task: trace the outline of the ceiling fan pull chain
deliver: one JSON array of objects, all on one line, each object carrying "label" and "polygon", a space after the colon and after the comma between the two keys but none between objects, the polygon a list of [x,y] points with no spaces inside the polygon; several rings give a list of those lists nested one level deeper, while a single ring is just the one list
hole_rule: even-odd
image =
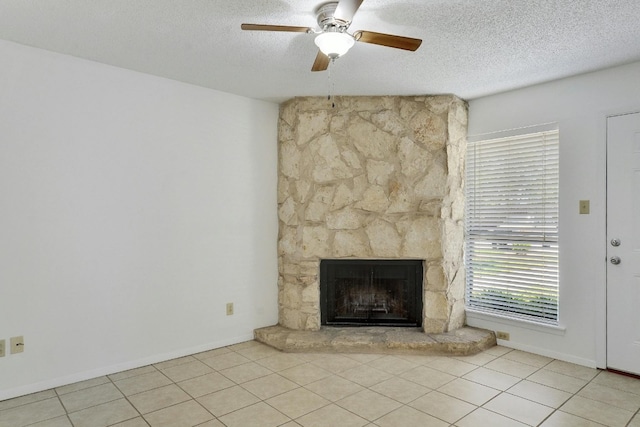
[{"label": "ceiling fan pull chain", "polygon": [[328,71],[327,75],[328,79],[327,83],[328,89],[328,100],[331,101],[331,107],[335,109],[335,103],[332,99],[332,95],[334,87],[333,86],[332,78],[332,74],[331,72],[333,67],[334,59],[332,59],[329,68],[328,66]]}]

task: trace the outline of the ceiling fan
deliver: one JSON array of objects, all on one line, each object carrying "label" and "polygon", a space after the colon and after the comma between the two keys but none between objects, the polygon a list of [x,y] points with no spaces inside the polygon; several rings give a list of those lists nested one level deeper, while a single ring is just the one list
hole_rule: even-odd
[{"label": "ceiling fan", "polygon": [[345,54],[354,45],[356,41],[412,51],[416,51],[422,43],[421,39],[412,38],[375,32],[359,30],[353,33],[348,33],[347,31],[355,14],[364,0],[340,0],[322,4],[316,11],[319,29],[307,27],[280,25],[248,24],[244,23],[240,26],[242,30],[266,31],[298,32],[316,34],[315,43],[318,47],[319,51],[312,67],[312,71],[323,71],[327,69],[331,61]]}]

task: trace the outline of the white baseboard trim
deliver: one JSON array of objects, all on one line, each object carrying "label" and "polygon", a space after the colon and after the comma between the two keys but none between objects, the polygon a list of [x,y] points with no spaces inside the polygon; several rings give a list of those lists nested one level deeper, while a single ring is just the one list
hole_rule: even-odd
[{"label": "white baseboard trim", "polygon": [[0,401],[38,392],[46,390],[119,372],[137,368],[185,356],[215,349],[254,339],[253,333],[250,333],[231,338],[189,348],[178,350],[168,353],[150,356],[145,358],[104,367],[38,382],[0,391]]}]

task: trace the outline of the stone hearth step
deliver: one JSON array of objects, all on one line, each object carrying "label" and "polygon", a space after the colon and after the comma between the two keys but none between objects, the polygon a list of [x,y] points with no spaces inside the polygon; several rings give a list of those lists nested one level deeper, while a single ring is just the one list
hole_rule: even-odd
[{"label": "stone hearth step", "polygon": [[419,328],[389,327],[323,327],[318,331],[302,331],[289,329],[278,325],[254,330],[254,335],[256,340],[285,352],[363,353],[451,355],[472,355],[496,345],[496,338],[493,331],[469,327],[463,327],[452,332],[437,334],[426,334]]}]

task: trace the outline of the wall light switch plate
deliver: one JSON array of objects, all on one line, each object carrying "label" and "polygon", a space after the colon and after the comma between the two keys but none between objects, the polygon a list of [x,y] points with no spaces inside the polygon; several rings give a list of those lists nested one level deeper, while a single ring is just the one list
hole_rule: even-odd
[{"label": "wall light switch plate", "polygon": [[227,303],[226,306],[226,315],[229,316],[234,314],[234,307],[233,303]]},{"label": "wall light switch plate", "polygon": [[0,357],[5,357],[6,351],[6,343],[5,339],[1,339],[0,342]]},{"label": "wall light switch plate", "polygon": [[589,214],[590,212],[590,201],[588,200],[580,200],[579,203],[579,214]]},{"label": "wall light switch plate", "polygon": [[15,354],[24,352],[24,340],[23,336],[16,336],[18,337],[14,337],[10,338],[10,354]]}]

